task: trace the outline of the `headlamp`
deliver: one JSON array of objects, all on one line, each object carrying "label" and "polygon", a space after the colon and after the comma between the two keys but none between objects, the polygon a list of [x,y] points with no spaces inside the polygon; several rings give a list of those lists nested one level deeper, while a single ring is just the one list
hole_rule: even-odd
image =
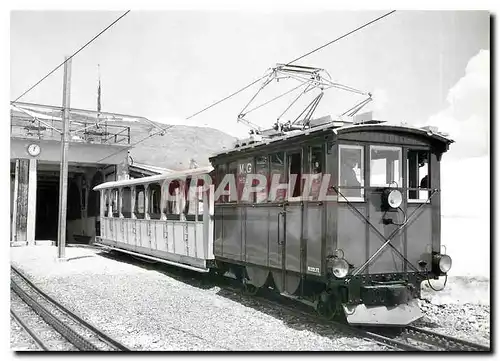
[{"label": "headlamp", "polygon": [[330,265],[332,270],[333,275],[338,278],[343,278],[347,275],[349,270],[349,266],[348,262],[344,259],[342,258],[334,257],[331,261]]},{"label": "headlamp", "polygon": [[451,268],[452,266],[452,261],[451,257],[445,254],[439,257],[439,262],[438,264],[440,269],[443,273],[447,273]]},{"label": "headlamp", "polygon": [[396,208],[400,207],[401,204],[403,199],[402,194],[399,190],[395,189],[391,190],[388,190],[386,198],[387,200],[387,204],[392,208]]},{"label": "headlamp", "polygon": [[446,273],[451,269],[452,265],[452,260],[450,256],[445,254],[435,254],[433,258],[433,263],[437,265],[442,273]]}]

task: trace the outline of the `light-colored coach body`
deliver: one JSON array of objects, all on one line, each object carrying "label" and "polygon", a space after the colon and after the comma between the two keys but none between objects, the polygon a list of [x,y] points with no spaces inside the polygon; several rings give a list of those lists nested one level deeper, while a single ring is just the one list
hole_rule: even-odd
[{"label": "light-colored coach body", "polygon": [[[213,167],[204,167],[184,171],[168,173],[136,179],[108,182],[96,186],[94,190],[100,192],[100,236],[96,237],[96,244],[122,252],[201,272],[207,272],[210,262],[214,257],[213,251],[214,203],[214,186],[195,188],[201,193],[190,202],[188,212],[184,212],[186,179],[200,179],[202,175],[207,175],[212,171]],[[170,183],[177,181],[180,186],[174,197],[168,195]],[[154,216],[152,215],[158,204],[154,207],[154,191],[161,192],[159,209]],[[142,191],[143,212],[138,212],[137,198]],[[168,208],[166,202],[172,202]],[[169,209],[174,211],[168,214]]]}]

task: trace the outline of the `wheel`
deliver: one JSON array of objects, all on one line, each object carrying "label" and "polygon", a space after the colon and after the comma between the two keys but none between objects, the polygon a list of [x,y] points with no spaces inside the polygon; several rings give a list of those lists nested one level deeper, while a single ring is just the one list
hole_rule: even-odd
[{"label": "wheel", "polygon": [[286,271],[285,278],[285,284],[283,288],[282,281],[282,271],[274,270],[272,272],[274,283],[276,287],[280,293],[286,292],[293,295],[298,291],[301,280],[300,276]]},{"label": "wheel", "polygon": [[248,281],[247,283],[249,283],[253,285],[258,288],[263,287],[268,279],[269,271],[266,269],[258,267],[250,266],[247,265],[245,268]]},{"label": "wheel", "polygon": [[252,296],[256,294],[258,292],[259,288],[251,284],[247,283],[243,283],[243,294]]},{"label": "wheel", "polygon": [[317,303],[316,308],[317,313],[324,319],[329,320],[333,319],[337,313],[338,308],[337,307],[337,303],[332,295],[328,291],[324,291],[318,295],[318,299]]},{"label": "wheel", "polygon": [[220,281],[224,276],[224,271],[220,269],[212,268],[209,272],[209,277],[215,281],[219,280]]},{"label": "wheel", "polygon": [[319,300],[316,307],[316,310],[320,317],[327,320],[332,320],[335,316],[337,312],[336,308],[333,303],[328,300],[326,302],[322,300]]}]

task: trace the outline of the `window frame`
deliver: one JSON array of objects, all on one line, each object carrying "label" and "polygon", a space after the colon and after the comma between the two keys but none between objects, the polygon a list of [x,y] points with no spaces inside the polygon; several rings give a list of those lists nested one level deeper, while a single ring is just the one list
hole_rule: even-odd
[{"label": "window frame", "polygon": [[270,172],[270,157],[268,153],[264,153],[266,154],[256,155],[253,157],[254,167],[254,173],[263,175],[262,174],[258,172],[257,159],[260,158],[265,158],[266,160],[266,171],[265,175],[266,179],[266,184],[264,192],[260,192],[261,194],[265,192],[265,198],[262,199],[258,201],[257,193],[255,192],[254,191],[253,198],[253,203],[256,204],[264,204],[269,202],[269,194]]},{"label": "window frame", "polygon": [[[285,174],[287,185],[286,198],[289,202],[293,202],[302,201],[302,177],[303,171],[302,167],[303,159],[303,154],[302,149],[298,149],[290,150],[286,151],[285,158]],[[290,161],[294,155],[298,155],[299,159],[299,167],[300,169],[292,189],[292,185],[290,184],[291,168],[292,163]],[[298,186],[298,195],[294,197],[294,192]]]},{"label": "window frame", "polygon": [[[375,145],[371,144],[369,147],[369,160],[370,164],[369,179],[369,186],[374,188],[381,187],[379,188],[388,187],[392,186],[389,184],[383,184],[385,185],[377,184],[372,184],[371,177],[372,179],[372,157],[371,159],[373,149],[386,150],[399,150],[399,160],[398,158],[399,164],[399,182],[397,182],[398,188],[404,188],[403,177],[403,147],[394,145],[395,146],[379,145]],[[386,170],[387,173],[387,167]]]},{"label": "window frame", "polygon": [[[141,188],[143,189],[136,190],[136,205],[135,203],[136,209],[136,214],[145,215],[146,213],[146,205],[145,198],[146,200],[145,188]],[[141,194],[142,196],[142,205],[140,205],[140,204]],[[141,206],[142,210],[142,212],[139,210]]]},{"label": "window frame", "polygon": [[345,188],[340,185],[341,169],[342,160],[341,155],[341,149],[352,149],[361,150],[361,165],[360,169],[361,179],[360,185],[361,195],[360,197],[353,197],[345,196],[345,198],[339,194],[337,197],[337,202],[366,202],[365,181],[365,170],[366,172],[365,163],[365,146],[357,144],[338,144],[337,155],[338,153],[338,164],[337,173],[338,171],[336,182],[339,190]]},{"label": "window frame", "polygon": [[[313,199],[319,199],[322,183],[324,179],[324,175],[326,174],[326,165],[325,142],[320,143],[312,144],[307,145],[307,156],[306,163],[307,163],[305,172],[308,172],[309,176],[314,176],[320,174],[319,179],[320,181],[318,190],[313,189],[313,183],[311,182],[309,191],[309,197]],[[319,161],[322,172],[316,173],[313,172],[314,165],[313,162],[313,154],[317,152],[314,150],[318,150],[317,154],[320,154]],[[305,182],[301,182],[302,184],[302,192],[304,192]]]},{"label": "window frame", "polygon": [[[255,156],[248,156],[243,158],[238,158],[237,162],[237,170],[235,179],[236,191],[236,203],[241,204],[246,204],[246,205],[255,203],[255,193],[251,193],[249,198],[246,202],[242,198],[248,178],[248,175],[253,173],[255,170]],[[247,172],[245,165],[251,165],[251,171]],[[240,177],[245,180],[242,182],[240,182]],[[243,168],[243,172],[241,171]]]},{"label": "window frame", "polygon": [[[226,174],[233,174],[235,187],[233,190],[231,186],[231,181],[228,185],[229,189],[229,195],[227,198],[227,202],[224,203],[233,204],[237,204],[238,202],[238,185],[237,181],[238,177],[238,171],[239,159],[238,159],[228,162],[227,163],[227,167]],[[234,174],[232,171],[231,165],[235,165],[234,170]]]},{"label": "window frame", "polygon": [[[269,183],[268,190],[268,203],[275,204],[281,204],[288,201],[288,188],[282,198],[278,199],[270,200],[269,198],[271,190],[272,181],[275,174],[280,174],[280,183],[284,182],[288,183],[287,155],[287,152],[283,150],[276,150],[268,153],[268,166],[269,172],[268,185]],[[282,156],[283,165],[281,173],[274,173],[273,162],[273,156]]]},{"label": "window frame", "polygon": [[[426,204],[424,203],[430,204],[432,200],[429,200],[429,193],[432,189],[431,187],[423,188],[428,194],[426,199],[416,198],[410,198],[410,190],[409,183],[410,179],[409,174],[409,167],[408,152],[411,151],[419,152],[420,151],[425,151],[427,154],[427,170],[428,182],[432,181],[431,180],[431,151],[429,148],[417,147],[407,147],[403,150],[406,152],[406,164],[405,162],[406,170],[405,168],[406,174],[406,180],[405,184],[407,203],[412,204]],[[418,192],[421,192],[420,187],[416,187]],[[412,190],[416,190],[413,187]]]}]

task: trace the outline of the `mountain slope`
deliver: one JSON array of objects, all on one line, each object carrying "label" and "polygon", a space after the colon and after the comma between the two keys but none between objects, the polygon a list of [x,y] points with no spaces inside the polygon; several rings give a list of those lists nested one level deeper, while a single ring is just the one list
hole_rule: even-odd
[{"label": "mountain slope", "polygon": [[[179,170],[189,168],[191,159],[194,159],[199,166],[210,165],[208,157],[214,153],[231,148],[236,138],[218,130],[211,128],[191,126],[176,125],[166,130],[163,136],[158,134],[140,143],[130,150],[130,155],[133,161],[161,167]],[[158,132],[159,129],[146,122],[123,122],[119,121],[112,124],[126,125],[131,127],[131,144],[137,142],[151,134]],[[165,127],[165,124],[155,123],[160,127]]]}]

